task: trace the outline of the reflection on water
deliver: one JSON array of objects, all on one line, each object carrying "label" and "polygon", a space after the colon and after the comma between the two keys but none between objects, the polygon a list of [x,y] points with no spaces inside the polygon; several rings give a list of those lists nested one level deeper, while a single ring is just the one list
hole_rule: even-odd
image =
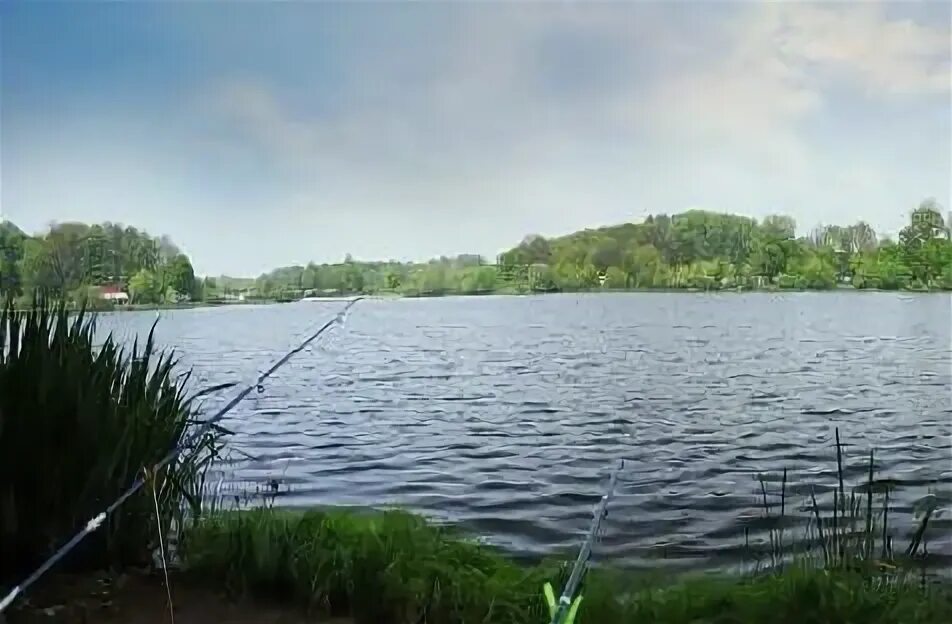
[{"label": "reflection on water", "polygon": [[[537,555],[575,547],[616,459],[626,458],[597,557],[637,566],[662,560],[696,567],[731,564],[744,554],[745,530],[754,544],[765,539],[756,476],[789,470],[789,507],[804,517],[811,483],[824,498],[834,483],[833,430],[839,426],[848,445],[847,477],[858,483],[865,477],[865,454],[874,446],[880,472],[898,482],[896,525],[900,534],[912,529],[912,503],[930,491],[946,497],[952,483],[950,297],[853,292],[818,294],[670,294],[572,295],[362,301],[345,322],[277,372],[261,394],[252,393],[222,424],[233,430],[231,480],[264,484],[277,477],[286,488],[277,501],[284,505],[400,505],[464,525],[518,554]],[[304,303],[163,312],[158,331],[160,343],[176,347],[200,386],[229,382],[246,383],[339,310],[343,303]],[[102,317],[100,326],[126,336],[147,330],[156,313],[127,313]],[[940,514],[930,529],[930,552],[940,559],[952,557],[950,519]],[[226,393],[207,402],[209,410],[231,397]],[[793,528],[787,537],[798,540],[804,531]]]}]

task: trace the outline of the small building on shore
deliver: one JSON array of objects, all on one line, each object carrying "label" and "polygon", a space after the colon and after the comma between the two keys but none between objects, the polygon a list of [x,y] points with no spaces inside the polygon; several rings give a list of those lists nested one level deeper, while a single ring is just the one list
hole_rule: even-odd
[{"label": "small building on shore", "polygon": [[107,285],[99,287],[99,293],[101,298],[119,305],[127,305],[130,301],[130,296],[119,285]]}]

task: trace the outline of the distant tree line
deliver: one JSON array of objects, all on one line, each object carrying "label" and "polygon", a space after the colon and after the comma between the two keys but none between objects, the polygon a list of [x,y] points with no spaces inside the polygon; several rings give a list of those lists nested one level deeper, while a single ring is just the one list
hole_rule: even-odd
[{"label": "distant tree line", "polygon": [[462,255],[452,258],[443,257],[424,263],[403,263],[395,261],[369,262],[354,261],[349,255],[342,263],[283,267],[263,275],[255,280],[254,293],[267,298],[277,298],[310,295],[332,295],[366,293],[391,293],[407,295],[477,294],[496,292],[501,286],[496,267],[478,255]]},{"label": "distant tree line", "polygon": [[652,215],[643,221],[581,231],[555,238],[532,235],[491,261],[472,254],[420,263],[356,261],[348,255],[343,262],[282,267],[255,278],[213,277],[197,279],[189,259],[168,239],[116,224],[89,225],[73,223],[55,225],[42,235],[30,237],[8,222],[0,225],[0,291],[27,298],[38,290],[77,300],[86,296],[92,286],[117,285],[127,289],[134,303],[161,303],[181,300],[220,300],[240,296],[250,299],[294,299],[306,296],[387,293],[415,296],[608,289],[827,289],[845,285],[862,289],[952,289],[952,241],[939,204],[928,199],[914,209],[896,241],[879,237],[867,223],[821,226],[798,238],[795,220],[787,216],[770,216],[760,221],[744,216],[695,210],[673,215]]},{"label": "distant tree line", "polygon": [[74,301],[96,300],[95,288],[110,287],[128,292],[134,302],[151,304],[177,301],[186,298],[201,298],[200,283],[195,277],[190,260],[166,237],[153,237],[143,231],[117,224],[90,225],[79,223],[53,224],[46,233],[30,237],[10,222],[0,223],[0,292],[28,301],[38,294]]},{"label": "distant tree line", "polygon": [[913,210],[897,241],[879,237],[868,223],[821,226],[798,238],[796,223],[790,216],[769,216],[760,222],[750,217],[696,210],[673,215],[652,215],[644,221],[582,231],[551,239],[533,234],[491,262],[473,255],[433,260],[427,263],[357,262],[348,257],[344,263],[285,267],[258,277],[254,288],[264,296],[317,292],[346,294],[388,292],[410,295],[473,294],[493,292],[537,292],[603,289],[669,289],[688,288],[709,290],[767,288],[790,289],[830,289],[839,285],[865,289],[952,289],[952,240],[940,206],[933,200],[926,200]]},{"label": "distant tree line", "polygon": [[583,231],[549,240],[536,236],[528,237],[518,246],[502,255],[501,265],[539,267],[534,279],[544,287],[566,290],[591,288],[600,285],[609,288],[677,288],[722,289],[767,287],[805,289],[827,289],[843,283],[858,288],[897,289],[952,289],[952,240],[938,204],[928,199],[912,211],[908,225],[901,230],[898,242],[879,237],[865,221],[848,226],[820,226],[806,236],[796,237],[796,222],[788,216],[770,216],[760,222],[747,217],[696,210],[671,216],[661,215],[648,217],[644,222]]}]

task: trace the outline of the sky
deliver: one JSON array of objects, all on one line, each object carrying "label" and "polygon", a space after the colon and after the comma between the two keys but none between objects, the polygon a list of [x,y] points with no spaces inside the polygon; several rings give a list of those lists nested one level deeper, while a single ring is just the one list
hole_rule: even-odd
[{"label": "sky", "polygon": [[931,197],[950,208],[952,137],[950,3],[502,2],[330,3],[282,2],[6,2],[0,4],[0,203],[4,217],[32,233],[56,221],[120,222],[169,236],[191,257],[198,274],[256,275],[277,266],[354,258],[412,260],[463,253],[494,255],[532,233],[549,236],[695,208],[751,215],[790,214],[804,233],[820,224],[867,221],[881,234],[896,234],[920,200]]}]

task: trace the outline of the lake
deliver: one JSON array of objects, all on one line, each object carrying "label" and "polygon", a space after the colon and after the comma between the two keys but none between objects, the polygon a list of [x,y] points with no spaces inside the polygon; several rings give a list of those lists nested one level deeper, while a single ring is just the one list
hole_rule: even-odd
[{"label": "lake", "polygon": [[[766,540],[758,475],[766,475],[772,501],[784,468],[789,469],[787,509],[802,519],[786,533],[790,541],[803,540],[811,486],[828,503],[835,480],[834,429],[838,427],[847,446],[847,476],[853,484],[864,480],[868,450],[875,447],[878,476],[898,481],[891,521],[904,548],[917,501],[934,492],[945,508],[929,530],[931,563],[946,566],[952,559],[952,524],[947,514],[952,483],[952,299],[946,294],[836,292],[773,294],[650,293],[376,300],[357,302],[344,321],[281,369],[222,423],[232,431],[223,489],[231,493],[279,481],[278,505],[404,506],[436,519],[455,522],[518,555],[533,557],[576,549],[614,464],[626,460],[595,559],[631,566],[723,567],[745,562]],[[340,302],[303,302],[268,306],[241,306],[162,312],[157,331],[160,344],[175,347],[199,387],[226,382],[251,383],[259,373],[341,309]],[[156,312],[104,314],[99,326],[126,337],[148,330]],[[234,389],[206,401],[209,411],[234,395]]]}]

